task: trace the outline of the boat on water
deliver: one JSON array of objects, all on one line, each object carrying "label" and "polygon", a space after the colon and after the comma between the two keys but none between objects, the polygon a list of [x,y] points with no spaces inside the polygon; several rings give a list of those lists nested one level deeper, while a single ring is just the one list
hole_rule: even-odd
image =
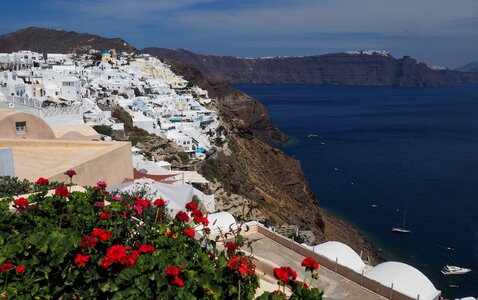
[{"label": "boat on water", "polygon": [[471,269],[454,266],[446,265],[446,266],[442,268],[441,273],[445,275],[458,275],[465,274],[471,271]]},{"label": "boat on water", "polygon": [[394,227],[393,229],[392,227],[392,231],[398,233],[409,233],[412,231],[410,230],[398,227]]},{"label": "boat on water", "polygon": [[406,212],[404,212],[404,217],[402,227],[394,227],[392,228],[392,232],[399,233],[409,233],[412,231],[410,230],[405,228],[406,214]]},{"label": "boat on water", "polygon": [[315,134],[308,134],[307,136],[308,138],[312,137],[316,137],[319,135]]}]

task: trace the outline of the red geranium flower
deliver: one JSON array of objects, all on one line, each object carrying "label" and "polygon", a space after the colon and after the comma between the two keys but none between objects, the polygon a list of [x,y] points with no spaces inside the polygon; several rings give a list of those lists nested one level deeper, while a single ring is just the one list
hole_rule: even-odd
[{"label": "red geranium flower", "polygon": [[151,202],[147,200],[139,199],[139,197],[136,201],[136,205],[137,205],[143,208],[150,207],[151,207]]},{"label": "red geranium flower", "polygon": [[190,211],[197,210],[197,204],[192,201],[190,202],[188,202],[185,206],[186,209]]},{"label": "red geranium flower", "polygon": [[274,276],[282,282],[282,283],[287,284],[288,284],[290,280],[294,281],[297,277],[297,275],[296,271],[295,271],[289,267],[282,267],[278,268],[274,268]]},{"label": "red geranium flower", "polygon": [[175,277],[179,276],[180,272],[179,268],[175,266],[171,265],[165,269],[165,272],[166,276],[171,277]]},{"label": "red geranium flower", "polygon": [[154,205],[157,206],[165,206],[166,204],[164,200],[160,198],[158,200],[157,198],[154,202]]},{"label": "red geranium flower", "polygon": [[239,257],[235,255],[235,256],[231,257],[228,262],[227,265],[228,269],[232,271],[237,270],[238,273],[243,277],[247,274],[254,275],[255,273],[255,266],[250,259],[246,258],[239,258]]},{"label": "red geranium flower", "polygon": [[100,228],[95,228],[92,233],[93,238],[94,237],[98,237],[101,241],[105,241],[111,238],[112,234],[108,231],[104,230]]},{"label": "red geranium flower", "polygon": [[139,249],[139,253],[143,254],[150,253],[155,251],[155,247],[153,245],[143,244],[145,245],[141,245]]},{"label": "red geranium flower", "polygon": [[50,183],[48,179],[41,177],[36,181],[37,186],[38,185],[49,185],[49,183]]},{"label": "red geranium flower", "polygon": [[85,255],[80,253],[79,252],[75,258],[74,263],[81,266],[82,265],[89,261],[90,257],[89,255]]},{"label": "red geranium flower", "polygon": [[198,224],[202,223],[203,224],[206,226],[209,224],[209,220],[205,217],[203,215],[201,211],[199,210],[194,210],[191,212],[191,216],[193,217],[195,223]]},{"label": "red geranium flower", "polygon": [[307,267],[306,268],[306,270],[311,271],[317,270],[319,266],[319,265],[313,258],[307,257],[302,261],[301,266]]},{"label": "red geranium flower", "polygon": [[28,200],[22,197],[22,198],[17,199],[13,201],[13,203],[18,209],[22,209],[26,208],[29,204]]},{"label": "red geranium flower", "polygon": [[206,217],[202,217],[199,222],[200,224],[201,222],[204,226],[208,226],[209,222],[209,221]]},{"label": "red geranium flower", "polygon": [[194,209],[191,213],[191,216],[195,219],[199,219],[203,217],[203,215],[201,211],[197,209],[195,211]]},{"label": "red geranium flower", "polygon": [[179,287],[184,287],[184,281],[179,277],[174,277],[176,278],[172,278],[169,282],[170,284],[175,285]]},{"label": "red geranium flower", "polygon": [[179,211],[176,215],[175,218],[179,221],[184,222],[188,222],[190,219],[188,215],[184,212],[183,211]]},{"label": "red geranium flower", "polygon": [[15,270],[16,273],[19,274],[23,273],[25,269],[25,266],[19,265],[21,266],[18,266]]},{"label": "red geranium flower", "polygon": [[55,195],[58,196],[62,197],[67,198],[69,194],[68,189],[67,187],[62,185],[62,186],[57,187],[55,191]]},{"label": "red geranium flower", "polygon": [[232,256],[229,260],[227,264],[227,267],[231,270],[235,269],[239,261],[239,258],[236,256]]},{"label": "red geranium flower", "polygon": [[225,247],[228,249],[233,251],[238,249],[238,247],[236,243],[232,242],[226,242]]},{"label": "red geranium flower", "polygon": [[100,219],[103,220],[108,218],[109,216],[109,212],[107,211],[103,211],[100,215]]},{"label": "red geranium flower", "polygon": [[97,187],[98,186],[102,188],[106,188],[107,187],[107,183],[104,181],[98,181],[97,183]]},{"label": "red geranium flower", "polygon": [[101,260],[100,266],[104,268],[108,268],[112,264],[116,262],[123,266],[130,267],[134,265],[135,261],[139,255],[139,250],[134,250],[128,253],[131,249],[131,247],[126,247],[123,245],[112,245],[108,250],[106,256]]},{"label": "red geranium flower", "polygon": [[94,248],[96,245],[98,241],[98,239],[94,237],[86,236],[81,239],[81,247],[84,249],[90,248]]},{"label": "red geranium flower", "polygon": [[15,267],[14,266],[12,263],[8,262],[6,263],[2,264],[1,268],[1,272],[4,273],[5,273]]},{"label": "red geranium flower", "polygon": [[196,237],[195,236],[195,232],[196,234],[195,230],[191,229],[184,229],[183,232],[185,234],[192,238]]},{"label": "red geranium flower", "polygon": [[238,271],[242,277],[243,276],[248,272],[248,266],[246,261],[245,260],[241,260],[241,263],[239,264]]},{"label": "red geranium flower", "polygon": [[68,170],[63,174],[69,176],[71,178],[75,175],[77,175],[76,171],[72,169],[70,169]]}]

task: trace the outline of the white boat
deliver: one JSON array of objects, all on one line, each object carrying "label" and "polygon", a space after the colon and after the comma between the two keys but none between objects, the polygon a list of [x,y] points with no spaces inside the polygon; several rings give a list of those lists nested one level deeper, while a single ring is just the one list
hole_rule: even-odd
[{"label": "white boat", "polygon": [[445,275],[456,275],[465,274],[471,271],[471,269],[454,266],[446,265],[446,266],[442,268],[441,273]]},{"label": "white boat", "polygon": [[404,217],[402,227],[394,227],[392,228],[392,232],[401,233],[410,233],[411,231],[412,230],[405,229],[406,212],[404,212]]},{"label": "white boat", "polygon": [[317,134],[309,134],[306,136],[310,138],[311,137],[317,137]]},{"label": "white boat", "polygon": [[398,227],[396,227],[392,228],[393,233],[394,232],[401,233],[409,233],[412,231],[410,230]]}]

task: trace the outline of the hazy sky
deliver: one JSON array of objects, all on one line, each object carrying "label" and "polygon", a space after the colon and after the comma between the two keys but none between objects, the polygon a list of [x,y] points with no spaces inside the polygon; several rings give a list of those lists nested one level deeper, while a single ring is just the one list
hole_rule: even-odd
[{"label": "hazy sky", "polygon": [[407,54],[430,64],[439,64],[454,68],[473,61],[478,61],[478,0],[167,0],[0,0],[0,34],[8,33],[25,27],[34,26],[93,33],[109,37],[122,37],[137,48],[156,46],[168,48],[184,48],[198,53],[243,56],[309,55],[352,50],[367,50],[371,49],[388,50],[397,58]]}]

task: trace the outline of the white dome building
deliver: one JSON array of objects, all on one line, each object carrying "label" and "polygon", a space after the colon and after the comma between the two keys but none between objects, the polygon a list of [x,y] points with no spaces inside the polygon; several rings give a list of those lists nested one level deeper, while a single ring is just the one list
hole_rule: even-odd
[{"label": "white dome building", "polygon": [[427,277],[418,270],[413,267],[403,263],[390,261],[391,262],[384,262],[365,272],[364,276],[370,279],[380,283],[385,286],[391,287],[393,283],[393,290],[397,291],[414,299],[427,300],[438,300],[441,294],[441,292],[437,290]]},{"label": "white dome building", "polygon": [[209,226],[208,226],[211,230],[211,232],[218,232],[221,230],[225,232],[229,232],[231,228],[236,229],[237,228],[237,224],[235,219],[230,213],[226,212],[219,212],[217,213],[209,214],[207,217],[209,221]]},{"label": "white dome building", "polygon": [[347,245],[340,242],[334,241],[330,241],[309,248],[319,255],[323,256],[332,261],[335,262],[337,261],[338,264],[346,267],[359,273],[367,268],[367,267],[360,257],[352,248]]}]

